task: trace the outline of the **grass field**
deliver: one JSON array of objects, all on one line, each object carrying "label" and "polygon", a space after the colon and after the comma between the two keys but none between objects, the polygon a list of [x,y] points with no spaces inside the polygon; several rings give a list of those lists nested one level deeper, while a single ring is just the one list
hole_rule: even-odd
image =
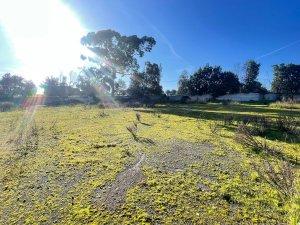
[{"label": "grass field", "polygon": [[[252,116],[264,116],[273,122],[281,115],[290,115],[299,123],[300,117],[300,109],[292,109],[272,108],[266,105],[244,104],[225,105],[215,103],[192,105],[160,105],[154,108],[128,108],[100,109],[95,106],[40,107],[35,110],[20,110],[0,113],[0,224],[183,224],[297,224],[300,220],[300,204],[299,189],[300,173],[298,161],[300,154],[299,135],[287,135],[271,126],[262,136],[255,135],[255,139],[262,142],[265,140],[268,146],[279,149],[281,156],[258,152],[235,141],[235,131],[240,121]],[[279,168],[285,160],[294,164],[293,169],[295,176],[294,190],[288,195],[283,195],[279,187],[267,181],[256,168],[263,170],[266,160]],[[234,117],[228,121],[223,118]]]}]

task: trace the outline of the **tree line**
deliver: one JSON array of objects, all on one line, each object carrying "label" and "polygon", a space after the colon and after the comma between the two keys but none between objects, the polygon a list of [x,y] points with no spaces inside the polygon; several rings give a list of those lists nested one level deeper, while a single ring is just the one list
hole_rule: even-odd
[{"label": "tree line", "polygon": [[[58,77],[54,76],[47,77],[41,86],[44,90],[45,96],[59,97],[63,98],[75,95],[87,96],[97,99],[99,95],[108,94],[112,96],[119,95],[127,95],[133,98],[145,98],[151,96],[159,96],[164,94],[161,82],[162,66],[156,63],[150,62],[146,62],[143,69],[141,71],[138,59],[143,57],[146,53],[151,52],[156,43],[155,38],[146,36],[140,37],[136,35],[126,36],[112,30],[103,30],[96,32],[91,32],[81,38],[81,44],[89,50],[89,54],[80,56],[86,62],[86,66],[77,70],[76,75],[76,79],[67,81],[67,78],[63,76]],[[244,78],[241,82],[237,75],[230,71],[225,71],[219,66],[212,66],[208,64],[200,68],[190,75],[187,71],[183,71],[179,78],[177,90],[168,90],[165,94],[170,95],[196,95],[211,94],[214,96],[218,96],[226,94],[255,92],[260,93],[267,93],[268,91],[257,79],[259,74],[260,64],[253,60],[248,60],[244,66]],[[274,76],[271,90],[276,93],[284,94],[290,96],[300,92],[300,65],[290,64],[273,65]],[[32,81],[28,81],[19,76],[9,74],[5,74],[0,79],[0,101],[10,101],[17,97],[24,98],[29,96],[36,92],[36,87]],[[123,79],[126,75],[130,80],[128,89]]]},{"label": "tree line", "polygon": [[[190,76],[185,70],[181,75],[178,82],[178,90],[166,91],[167,95],[196,95],[211,94],[214,96],[218,96],[227,94],[242,93],[248,93],[252,92],[264,94],[269,92],[257,79],[259,74],[260,64],[253,60],[248,60],[244,65],[244,78],[242,82],[240,82],[237,75],[229,71],[222,71],[221,66],[214,66],[206,65],[200,68]],[[271,91],[275,93],[291,96],[300,92],[300,65],[290,64],[280,64],[273,66],[274,77],[271,86]]]}]

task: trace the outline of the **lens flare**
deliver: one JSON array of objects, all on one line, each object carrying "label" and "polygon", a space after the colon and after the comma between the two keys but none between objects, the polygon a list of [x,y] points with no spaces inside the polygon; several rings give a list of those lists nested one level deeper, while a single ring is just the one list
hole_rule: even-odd
[{"label": "lens flare", "polygon": [[46,76],[57,75],[67,72],[73,68],[81,65],[82,62],[80,58],[83,48],[80,43],[80,39],[86,32],[73,12],[60,0],[28,0],[24,1],[14,0],[8,1],[0,1],[0,24],[9,40],[9,42],[14,51],[14,55],[16,60],[16,65],[20,65],[13,72],[21,74],[27,79],[31,79],[38,85]]}]

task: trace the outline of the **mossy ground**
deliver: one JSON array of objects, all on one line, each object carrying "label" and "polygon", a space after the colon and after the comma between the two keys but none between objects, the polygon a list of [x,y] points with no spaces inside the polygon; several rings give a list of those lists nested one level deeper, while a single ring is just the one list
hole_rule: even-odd
[{"label": "mossy ground", "polygon": [[[11,112],[0,113],[0,224],[176,224],[251,224],[255,223],[266,224],[277,224],[296,223],[299,218],[300,198],[298,194],[289,199],[282,200],[277,189],[263,181],[253,169],[252,163],[261,164],[264,156],[273,161],[281,161],[273,157],[257,154],[235,142],[233,138],[236,124],[222,125],[222,121],[225,115],[232,115],[237,119],[247,115],[260,115],[273,119],[281,115],[289,114],[300,120],[300,111],[296,109],[292,110],[273,108],[263,105],[239,104],[226,106],[211,103],[192,105],[161,105],[151,109],[132,109],[128,108],[100,109],[96,107],[86,108],[82,106],[62,107],[40,107],[33,111],[18,110]],[[96,202],[95,192],[114,182],[121,172],[133,165],[140,154],[147,156],[145,162],[141,164],[143,179],[126,190],[124,198],[116,208],[112,209]],[[268,144],[280,148],[289,158],[300,159],[300,149],[298,136],[288,140],[275,130],[270,130],[266,136]],[[135,112],[140,112],[142,123],[138,124],[138,141],[125,128],[136,120]],[[187,155],[174,157],[172,143],[176,143],[182,151],[186,148],[192,152],[193,160],[189,160]],[[34,140],[18,148],[17,140],[32,134],[33,123],[35,127]],[[221,124],[221,129],[215,134],[211,133],[210,125],[213,121]],[[299,188],[299,167],[294,167],[297,178],[297,188]],[[210,150],[202,149],[200,145],[211,146]],[[203,154],[195,155],[195,151],[203,151]],[[168,169],[173,162],[175,170]],[[164,167],[164,158],[168,165]]]}]

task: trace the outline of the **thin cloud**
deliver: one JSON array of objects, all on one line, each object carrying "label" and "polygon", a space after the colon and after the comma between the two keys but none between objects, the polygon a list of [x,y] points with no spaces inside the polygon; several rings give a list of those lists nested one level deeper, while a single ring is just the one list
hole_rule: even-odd
[{"label": "thin cloud", "polygon": [[274,54],[280,51],[290,47],[299,43],[300,43],[300,40],[296,40],[298,41],[295,41],[287,45],[286,45],[274,50],[260,56],[256,58],[258,60],[263,58]]}]

